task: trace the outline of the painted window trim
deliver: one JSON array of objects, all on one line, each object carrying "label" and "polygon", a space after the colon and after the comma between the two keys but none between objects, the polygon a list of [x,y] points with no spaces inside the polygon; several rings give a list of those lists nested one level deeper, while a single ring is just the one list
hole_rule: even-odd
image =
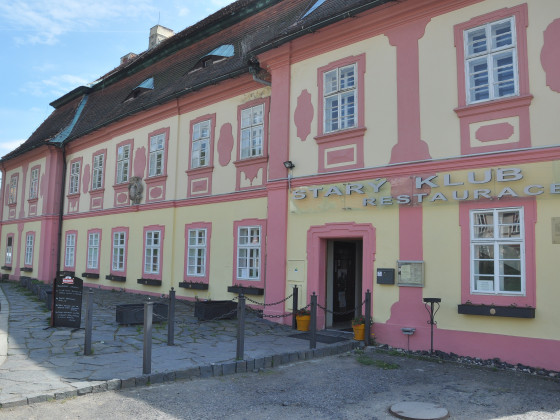
[{"label": "painted window trim", "polygon": [[[143,240],[142,263],[142,278],[149,279],[162,281],[163,273],[164,242],[165,238],[165,225],[151,225],[149,226],[145,226],[143,230]],[[159,259],[159,273],[145,273],[146,253],[146,238],[148,232],[153,232],[157,230],[160,234]]]},{"label": "painted window trim", "polygon": [[[67,197],[76,197],[81,194],[80,183],[82,178],[83,160],[83,156],[78,158],[73,159],[69,162],[68,169],[68,192]],[[72,183],[72,167],[74,163],[79,163],[79,168],[77,178],[77,191],[73,193],[71,187]]]},{"label": "painted window trim", "polygon": [[[33,266],[34,256],[35,244],[35,240],[36,232],[34,231],[27,231],[26,234],[24,257],[24,267],[32,268]],[[31,253],[30,261],[29,263],[27,258],[28,254],[28,238],[30,237],[32,238],[31,249]]]},{"label": "painted window trim", "polygon": [[[456,110],[460,118],[462,108],[480,105],[492,106],[491,111],[500,110],[502,101],[511,100],[515,98],[522,99],[530,94],[527,45],[528,8],[526,3],[509,8],[505,8],[486,14],[476,17],[466,22],[458,24],[454,26],[454,33],[457,61],[457,73],[459,106]],[[514,95],[496,99],[476,102],[471,104],[468,103],[467,86],[466,79],[467,75],[465,51],[465,38],[466,31],[495,22],[506,19],[515,17],[515,31],[516,41],[518,93]]]},{"label": "painted window trim", "polygon": [[[111,247],[110,274],[114,276],[119,276],[126,277],[127,269],[128,254],[129,234],[129,227],[116,227],[111,229]],[[124,253],[123,270],[117,270],[113,268],[114,243],[114,233],[125,233],[124,249]]]},{"label": "painted window trim", "polygon": [[[77,252],[78,234],[78,230],[69,230],[65,232],[64,238],[64,258],[63,265],[66,271],[75,271],[76,263]],[[73,265],[67,265],[68,242],[67,244],[69,235],[74,235],[74,240],[73,261]]]},{"label": "painted window trim", "polygon": [[[147,170],[146,179],[155,180],[162,178],[167,177],[168,171],[168,154],[169,146],[170,128],[166,127],[154,131],[148,134],[147,151]],[[150,146],[151,138],[161,134],[165,135],[163,155],[162,172],[161,174],[156,174],[150,177]]]},{"label": "painted window trim", "polygon": [[[91,188],[90,193],[96,193],[104,190],[105,182],[105,173],[107,154],[107,149],[102,149],[95,152],[92,156],[92,171]],[[103,160],[100,170],[101,174],[100,186],[94,188],[94,182],[96,182],[95,177],[96,170],[95,165],[95,161],[99,156],[103,156],[102,160]]]},{"label": "painted window trim", "polygon": [[[113,187],[128,186],[131,177],[134,147],[134,139],[129,139],[121,142],[116,145],[115,150],[115,172],[114,183]],[[129,146],[128,170],[127,177],[127,181],[118,182],[118,153],[119,147]]]},{"label": "painted window trim", "polygon": [[[8,206],[11,207],[15,207],[17,204],[18,195],[19,181],[19,173],[15,173],[10,176],[10,182],[8,188]],[[13,180],[15,180],[15,184],[13,190],[13,196],[12,193],[12,186]]]},{"label": "painted window trim", "polygon": [[[10,269],[13,265],[14,257],[14,253],[15,245],[14,247],[15,239],[15,234],[11,233],[8,233],[6,237],[6,250],[4,255],[5,261],[5,266],[10,267]],[[10,237],[12,243],[11,248],[11,252],[10,259],[8,262],[8,247],[9,249],[8,241]]]},{"label": "painted window trim", "polygon": [[[265,280],[265,273],[264,269],[266,265],[265,263],[266,255],[267,222],[265,219],[264,219],[245,219],[238,221],[234,221],[233,237],[234,241],[233,260],[232,286],[253,287],[264,288]],[[238,263],[238,243],[239,229],[243,227],[254,227],[260,227],[261,231],[260,256],[259,279],[255,280],[238,279],[237,275]]]},{"label": "painted window trim", "polygon": [[[31,168],[30,172],[29,193],[28,202],[33,202],[38,200],[39,192],[39,184],[41,173],[40,175],[40,170],[41,166],[40,165],[36,165]],[[34,184],[33,175],[33,172],[37,170],[37,178],[35,182]],[[35,184],[35,192],[34,190],[34,186]]]},{"label": "painted window trim", "polygon": [[[199,223],[185,224],[185,255],[184,278],[186,282],[201,282],[207,284],[209,283],[210,263],[210,251],[212,228],[212,223],[202,222],[197,222]],[[189,243],[189,231],[194,229],[206,229],[206,247],[205,274],[202,276],[188,275],[188,265]]]},{"label": "painted window trim", "polygon": [[[269,124],[270,102],[270,97],[265,97],[252,100],[238,106],[237,111],[238,126],[237,131],[237,156],[235,164],[237,166],[244,166],[253,162],[261,163],[263,159],[268,159]],[[243,110],[254,107],[259,105],[263,105],[263,132],[262,155],[249,157],[245,158],[241,158],[241,115]]]},{"label": "painted window trim", "polygon": [[[365,100],[365,70],[366,72],[365,52],[359,55],[346,57],[332,62],[317,69],[318,103],[318,123],[316,140],[330,138],[335,141],[338,136],[345,133],[350,130],[363,129],[365,126],[365,114],[364,110]],[[324,74],[335,69],[351,65],[356,64],[356,84],[357,82],[356,92],[357,98],[355,106],[357,107],[357,120],[355,126],[326,133],[324,131]]]},{"label": "painted window trim", "polygon": [[[535,250],[536,244],[535,227],[537,219],[536,201],[534,197],[522,197],[511,199],[496,199],[486,202],[477,201],[459,203],[459,221],[461,232],[461,303],[507,306],[514,305],[521,307],[536,307],[536,259]],[[471,257],[471,234],[470,215],[472,210],[511,208],[518,208],[523,207],[525,238],[525,295],[505,295],[499,294],[485,295],[477,293],[471,293],[471,272],[472,268]]]},{"label": "painted window trim", "polygon": [[[86,272],[91,273],[99,274],[100,270],[101,258],[102,233],[102,229],[91,229],[87,231],[86,242]],[[97,251],[97,268],[92,268],[88,267],[89,261],[89,251],[90,247],[89,242],[89,238],[90,234],[97,234],[99,235]]]},{"label": "painted window trim", "polygon": [[[216,115],[215,113],[211,114],[207,114],[197,118],[190,121],[189,142],[189,148],[188,173],[194,173],[200,170],[213,170],[214,162],[214,151],[215,137]],[[195,125],[208,120],[210,121],[209,148],[209,155],[207,160],[207,164],[203,166],[193,167],[192,164],[193,140],[194,127]]]}]

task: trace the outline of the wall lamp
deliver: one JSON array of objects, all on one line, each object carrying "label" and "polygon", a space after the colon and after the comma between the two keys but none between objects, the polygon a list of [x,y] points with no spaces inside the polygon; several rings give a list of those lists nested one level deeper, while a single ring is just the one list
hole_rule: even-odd
[{"label": "wall lamp", "polygon": [[283,163],[285,167],[285,168],[289,170],[288,177],[288,181],[289,191],[291,191],[291,187],[292,171],[294,167],[295,169],[295,165],[292,161],[288,160],[289,161],[284,161]]}]

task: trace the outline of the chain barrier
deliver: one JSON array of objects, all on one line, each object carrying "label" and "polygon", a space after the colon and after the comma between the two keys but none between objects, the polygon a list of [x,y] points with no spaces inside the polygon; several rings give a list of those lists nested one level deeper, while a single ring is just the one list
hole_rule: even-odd
[{"label": "chain barrier", "polygon": [[[289,299],[293,297],[293,293],[285,298],[277,302],[273,303],[263,303],[259,302],[247,297],[248,296],[244,296],[246,300],[256,305],[262,306],[264,307],[269,306],[273,306],[278,305],[285,302]],[[233,300],[239,299],[238,298],[238,296],[237,296],[232,299]]]},{"label": "chain barrier", "polygon": [[354,313],[357,309],[361,309],[365,303],[365,299],[360,305],[347,311],[333,311],[317,303],[317,307],[323,310],[328,313],[335,315],[346,315]]}]

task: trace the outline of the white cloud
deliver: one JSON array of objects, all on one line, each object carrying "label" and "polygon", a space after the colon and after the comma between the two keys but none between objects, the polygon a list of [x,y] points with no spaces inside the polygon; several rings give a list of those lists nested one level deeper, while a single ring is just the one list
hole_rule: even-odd
[{"label": "white cloud", "polygon": [[1,141],[0,144],[0,156],[3,156],[9,153],[14,150],[26,140],[14,140],[12,141]]},{"label": "white cloud", "polygon": [[82,77],[68,74],[61,75],[55,75],[48,79],[44,79],[40,81],[27,82],[22,89],[23,92],[28,93],[34,96],[43,97],[59,97],[69,92],[77,87],[87,85],[89,81],[94,79],[93,75],[89,80]]},{"label": "white cloud", "polygon": [[178,11],[178,16],[183,17],[190,15],[191,11],[188,8],[184,7],[180,7]]},{"label": "white cloud", "polygon": [[157,13],[157,8],[152,4],[154,0],[98,0],[94,2],[89,2],[81,0],[7,0],[0,2],[0,15],[15,29],[19,31],[30,31],[26,35],[15,38],[17,43],[45,44],[52,45],[58,42],[59,36],[70,31],[85,31],[113,20]]}]

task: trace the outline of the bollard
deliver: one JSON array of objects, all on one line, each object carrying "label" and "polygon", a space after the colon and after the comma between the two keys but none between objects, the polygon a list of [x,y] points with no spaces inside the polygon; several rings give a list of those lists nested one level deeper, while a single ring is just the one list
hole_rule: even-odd
[{"label": "bollard", "polygon": [[366,293],[365,300],[365,326],[364,341],[364,345],[367,347],[369,344],[370,337],[371,331],[371,293],[368,288]]},{"label": "bollard", "polygon": [[91,355],[92,337],[92,326],[93,304],[93,291],[90,287],[86,296],[86,301],[85,334],[84,351],[84,355],[88,356]]},{"label": "bollard", "polygon": [[174,335],[175,313],[175,295],[176,293],[173,287],[172,287],[169,293],[168,321],[168,335],[167,346],[174,346]]},{"label": "bollard", "polygon": [[237,347],[236,360],[244,360],[244,341],[245,319],[245,298],[243,294],[244,293],[240,293],[238,297],[237,314],[238,321],[237,336]]},{"label": "bollard", "polygon": [[152,326],[153,306],[154,302],[144,302],[144,332],[143,355],[143,374],[151,374],[151,361],[152,339]]},{"label": "bollard", "polygon": [[292,300],[293,298],[292,307],[292,329],[297,329],[297,323],[296,316],[298,308],[298,288],[297,286],[293,286],[293,291]]},{"label": "bollard", "polygon": [[317,296],[314,291],[311,297],[311,307],[310,330],[310,349],[316,349],[316,339],[317,317]]},{"label": "bollard", "polygon": [[[441,298],[424,298],[423,300],[425,307],[429,314],[430,318],[427,322],[430,326],[431,330],[431,339],[430,354],[433,354],[433,326],[438,324],[434,319],[436,314],[440,307]],[[434,312],[434,305],[436,302],[438,306]],[[430,306],[427,305],[430,304]]]}]

